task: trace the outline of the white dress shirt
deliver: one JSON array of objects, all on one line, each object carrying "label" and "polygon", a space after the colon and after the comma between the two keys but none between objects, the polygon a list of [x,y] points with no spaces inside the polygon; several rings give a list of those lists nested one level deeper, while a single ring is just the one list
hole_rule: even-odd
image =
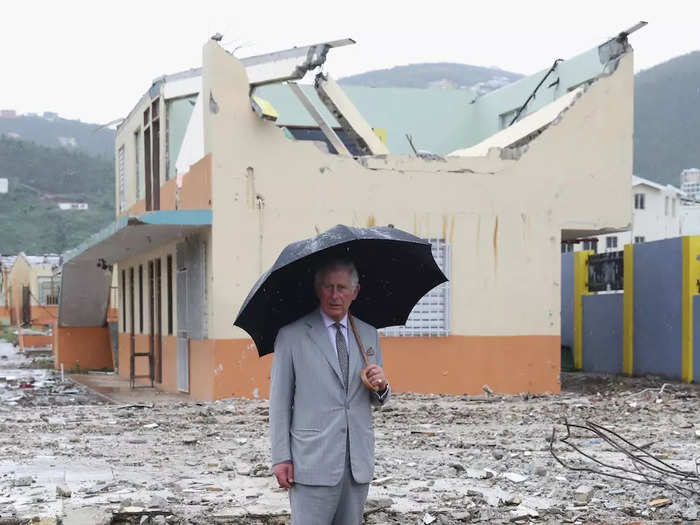
[{"label": "white dress shirt", "polygon": [[[336,321],[332,320],[321,308],[320,312],[325,326],[326,326],[328,335],[332,346],[335,350],[337,357],[338,351],[336,343],[336,336],[337,330],[334,325]],[[345,339],[346,345],[346,350],[349,356],[348,324],[348,323],[347,313],[340,321],[341,327],[340,331]]]}]

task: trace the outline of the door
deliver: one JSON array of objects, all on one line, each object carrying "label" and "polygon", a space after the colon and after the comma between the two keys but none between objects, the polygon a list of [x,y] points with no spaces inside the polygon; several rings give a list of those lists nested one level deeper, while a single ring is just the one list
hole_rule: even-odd
[{"label": "door", "polygon": [[[134,354],[135,348],[135,274],[134,269],[132,266],[129,270],[129,324],[130,356]],[[130,370],[130,375],[134,374],[134,370]],[[133,365],[133,360],[130,360],[132,367]]]},{"label": "door", "polygon": [[30,288],[27,286],[22,286],[22,325],[27,326],[31,324],[31,299]]},{"label": "door", "polygon": [[155,381],[162,384],[162,285],[161,281],[162,275],[161,259],[158,257],[155,261],[155,327]]},{"label": "door", "polygon": [[149,325],[148,329],[149,353],[149,378],[153,381],[155,377],[155,341],[156,337],[155,328],[155,285],[154,262],[149,260],[148,265],[148,313]]},{"label": "door", "polygon": [[186,269],[178,269],[176,286],[177,292],[177,360],[178,382],[178,390],[185,392],[189,392],[189,336],[187,328],[188,324],[188,273]]}]

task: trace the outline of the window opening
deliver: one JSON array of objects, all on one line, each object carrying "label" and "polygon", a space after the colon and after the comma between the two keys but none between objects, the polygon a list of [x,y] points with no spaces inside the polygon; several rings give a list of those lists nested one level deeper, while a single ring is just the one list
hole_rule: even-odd
[{"label": "window opening", "polygon": [[121,301],[122,322],[122,332],[127,332],[126,301],[126,271],[122,269],[121,274],[121,289],[122,293],[121,296],[122,302]]},{"label": "window opening", "polygon": [[173,262],[172,255],[167,255],[167,295],[168,299],[167,308],[167,325],[168,335],[173,335],[173,266]]}]

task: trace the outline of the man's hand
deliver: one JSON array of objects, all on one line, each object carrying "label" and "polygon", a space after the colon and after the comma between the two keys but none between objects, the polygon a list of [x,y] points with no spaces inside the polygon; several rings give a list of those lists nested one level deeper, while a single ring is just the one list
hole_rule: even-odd
[{"label": "man's hand", "polygon": [[377,387],[379,391],[383,391],[387,387],[387,382],[386,377],[382,368],[376,364],[372,364],[367,367],[366,372],[367,377],[370,383],[376,387]]},{"label": "man's hand", "polygon": [[292,488],[294,482],[293,465],[294,464],[286,462],[284,463],[279,463],[273,466],[273,472],[277,480],[280,487],[283,488],[288,489]]}]

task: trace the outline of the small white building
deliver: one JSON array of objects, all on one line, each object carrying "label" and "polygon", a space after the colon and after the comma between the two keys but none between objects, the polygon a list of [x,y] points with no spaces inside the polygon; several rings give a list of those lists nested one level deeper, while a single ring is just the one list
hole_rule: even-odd
[{"label": "small white building", "polygon": [[62,210],[88,210],[88,203],[63,202],[59,202],[58,207]]},{"label": "small white building", "polygon": [[[681,229],[682,221],[681,217],[686,207],[681,205],[681,198],[684,194],[680,189],[670,185],[663,185],[641,177],[633,176],[631,201],[633,208],[631,230],[611,233],[583,240],[576,245],[562,244],[562,251],[595,250],[597,254],[622,250],[625,244],[647,242],[689,234]],[[699,225],[697,229],[700,234],[700,207],[695,215],[694,223]],[[684,221],[691,222],[691,218]]]},{"label": "small white building", "polygon": [[682,171],[680,175],[681,189],[689,199],[700,200],[700,169],[696,168],[689,168]]}]

